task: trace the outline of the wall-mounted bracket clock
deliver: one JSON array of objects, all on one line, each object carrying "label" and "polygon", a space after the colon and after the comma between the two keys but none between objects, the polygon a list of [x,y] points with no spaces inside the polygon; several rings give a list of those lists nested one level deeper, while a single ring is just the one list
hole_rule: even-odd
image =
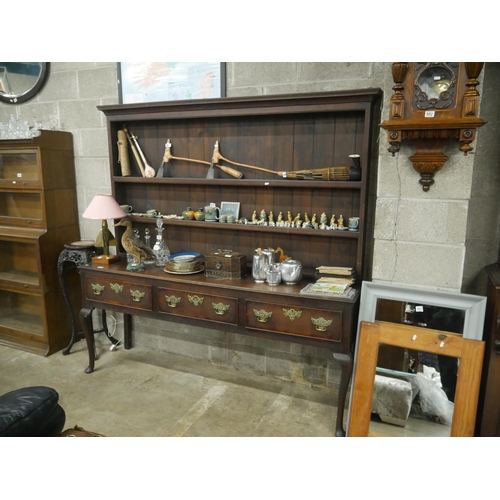
[{"label": "wall-mounted bracket clock", "polygon": [[444,146],[450,140],[457,140],[460,145],[459,149],[466,155],[473,149],[471,144],[475,139],[477,129],[486,123],[478,114],[479,101],[478,78],[484,63],[438,62],[417,62],[413,63],[395,62],[392,66],[392,73],[395,86],[390,102],[390,118],[379,125],[388,132],[389,151],[393,156],[399,151],[401,142],[405,140],[412,140],[415,147],[415,153],[410,159],[416,171],[420,173],[420,183],[426,192],[434,182],[434,176],[444,165],[448,158],[443,153]]}]

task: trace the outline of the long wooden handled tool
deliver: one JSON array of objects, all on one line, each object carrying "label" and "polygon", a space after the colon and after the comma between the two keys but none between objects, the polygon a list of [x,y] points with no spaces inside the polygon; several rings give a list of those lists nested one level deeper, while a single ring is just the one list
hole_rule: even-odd
[{"label": "long wooden handled tool", "polygon": [[127,128],[124,128],[124,132],[125,132],[130,145],[131,149],[133,153],[142,175],[144,177],[146,176],[144,168],[142,164],[141,160],[130,135]]},{"label": "long wooden handled tool", "polygon": [[131,175],[130,164],[127,145],[127,138],[125,132],[122,130],[118,130],[117,134],[118,142],[117,140],[118,150],[118,163],[120,163],[121,167],[122,176],[126,177]]},{"label": "long wooden handled tool", "polygon": [[150,178],[155,177],[156,172],[155,172],[154,168],[150,166],[147,162],[140,146],[137,139],[137,136],[131,134],[131,137],[134,142],[136,147],[143,162],[144,166],[144,176]]},{"label": "long wooden handled tool", "polygon": [[229,175],[235,178],[242,178],[243,174],[236,170],[225,166],[215,165],[214,157],[215,155],[215,149],[218,148],[218,140],[214,147],[214,155],[211,162],[189,158],[179,157],[173,156],[171,153],[171,149],[172,145],[169,138],[165,146],[165,150],[163,158],[163,162],[167,163],[171,160],[178,160],[185,161],[207,165],[211,167],[216,166]]},{"label": "long wooden handled tool", "polygon": [[361,178],[361,170],[359,166],[359,155],[350,155],[354,163],[354,167],[341,166],[335,167],[329,167],[318,169],[287,171],[276,171],[260,167],[235,162],[228,159],[221,155],[216,143],[217,148],[214,151],[214,157],[217,161],[224,160],[229,163],[246,168],[269,173],[286,179],[295,180],[314,180],[337,181],[359,181]]},{"label": "long wooden handled tool", "polygon": [[[234,165],[261,171],[269,173],[283,177],[285,172],[280,172],[260,167],[249,165],[244,164],[235,162],[228,159],[223,156],[222,155],[219,150],[218,141],[217,141],[214,149],[213,160],[215,160],[215,165],[218,161],[223,160]],[[223,168],[222,166],[216,165],[221,168]]]}]

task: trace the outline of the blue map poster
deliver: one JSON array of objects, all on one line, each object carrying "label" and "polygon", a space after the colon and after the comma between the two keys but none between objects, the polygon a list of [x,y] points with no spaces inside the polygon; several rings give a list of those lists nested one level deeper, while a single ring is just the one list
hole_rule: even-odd
[{"label": "blue map poster", "polygon": [[153,102],[192,99],[216,98],[223,96],[222,87],[221,62],[120,62],[119,67],[119,85],[121,89],[121,103],[125,104],[130,103]]}]

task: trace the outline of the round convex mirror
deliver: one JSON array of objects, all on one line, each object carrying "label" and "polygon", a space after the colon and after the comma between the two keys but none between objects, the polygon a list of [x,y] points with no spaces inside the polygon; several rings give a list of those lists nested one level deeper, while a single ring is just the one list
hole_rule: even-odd
[{"label": "round convex mirror", "polygon": [[42,88],[47,78],[48,74],[49,63],[43,62],[0,62],[0,101],[10,104],[17,104],[25,102],[34,97]]}]

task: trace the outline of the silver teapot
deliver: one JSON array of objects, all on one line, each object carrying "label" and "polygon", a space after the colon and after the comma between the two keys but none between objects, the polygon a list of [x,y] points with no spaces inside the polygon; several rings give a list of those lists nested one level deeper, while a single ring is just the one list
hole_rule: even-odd
[{"label": "silver teapot", "polygon": [[302,278],[302,265],[300,261],[294,260],[286,260],[281,263],[281,278],[283,283],[288,284],[295,284],[299,283]]}]

